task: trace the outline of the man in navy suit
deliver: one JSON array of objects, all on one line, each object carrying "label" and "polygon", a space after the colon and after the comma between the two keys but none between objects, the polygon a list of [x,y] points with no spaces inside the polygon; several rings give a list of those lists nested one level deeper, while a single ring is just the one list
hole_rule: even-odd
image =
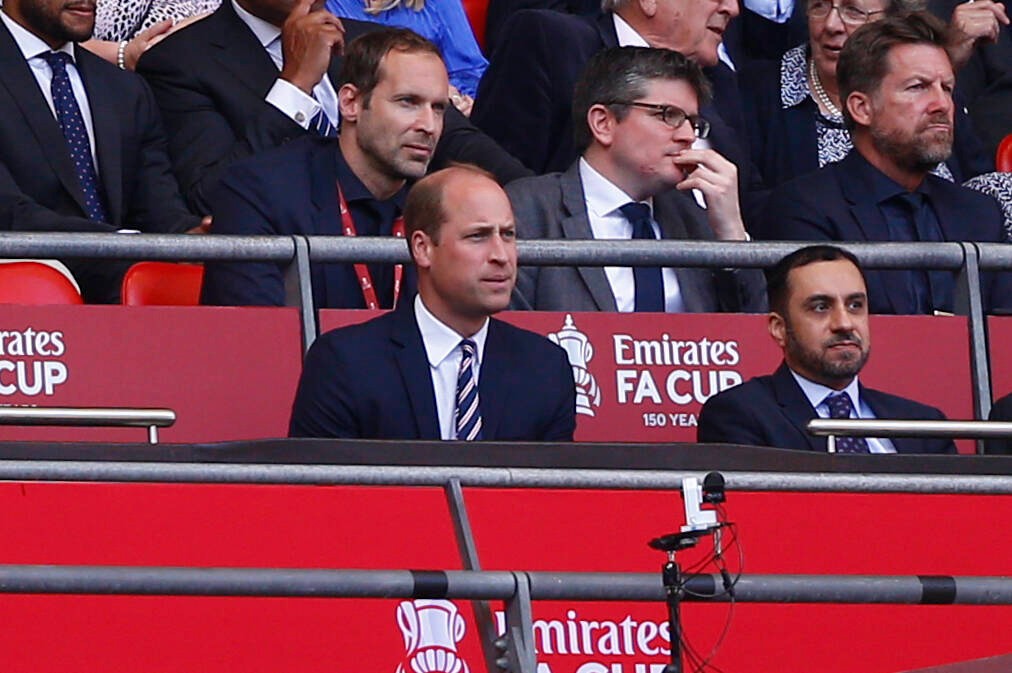
[{"label": "man in navy suit", "polygon": [[[860,385],[858,375],[870,355],[870,332],[868,328],[868,299],[863,273],[856,258],[844,249],[822,245],[802,248],[784,258],[767,273],[767,290],[771,312],[768,319],[769,333],[784,352],[784,363],[770,376],[758,377],[711,397],[702,407],[697,434],[699,442],[739,444],[801,450],[827,451],[827,438],[808,435],[806,425],[813,418],[868,418],[938,420],[945,418],[938,409]],[[948,439],[919,439],[837,438],[837,451],[860,453],[955,453],[955,445]]]},{"label": "man in navy suit", "polygon": [[[169,234],[198,228],[202,222],[185,210],[164,149],[165,140],[152,94],[142,80],[132,73],[123,72],[78,45],[92,36],[96,6],[87,0],[67,4],[42,0],[7,0],[2,8],[0,30],[0,230],[82,232],[113,232],[123,229]],[[119,300],[120,282],[127,263],[111,260],[66,260],[88,302],[114,303]]]},{"label": "man in navy suit", "polygon": [[[361,35],[381,28],[381,24],[336,18],[317,1],[227,0],[213,14],[173,34],[143,54],[136,67],[152,86],[168,130],[170,155],[189,207],[198,214],[211,212],[210,195],[229,165],[244,157],[277,147],[291,140],[317,132],[310,123],[322,108],[334,124],[340,123],[336,92],[340,84],[343,45]],[[504,182],[530,173],[454,109],[449,109],[432,165],[453,161],[475,163],[492,172]]]},{"label": "man in navy suit", "polygon": [[339,437],[385,439],[445,439],[517,441],[572,441],[575,424],[575,392],[572,371],[564,351],[540,336],[489,317],[507,307],[516,277],[516,234],[512,211],[506,195],[489,174],[472,167],[462,166],[441,170],[419,181],[409,194],[404,213],[412,256],[418,272],[418,295],[394,311],[363,324],[335,330],[321,336],[308,352],[294,403],[289,432],[292,437]]},{"label": "man in navy suit", "polygon": [[[337,139],[310,134],[233,164],[211,198],[215,233],[386,236],[404,236],[401,214],[410,180],[420,178],[426,171],[443,126],[443,117],[448,105],[448,78],[440,53],[431,42],[406,29],[386,29],[367,32],[348,45],[337,93],[343,130]],[[316,308],[389,308],[396,304],[405,270],[398,264],[316,264],[311,273]],[[202,300],[207,305],[285,305],[282,268],[272,263],[213,263],[206,266]]]},{"label": "man in navy suit", "polygon": [[[1002,214],[995,199],[932,176],[929,171],[952,153],[954,73],[947,53],[945,27],[931,15],[919,13],[871,22],[855,31],[842,50],[837,70],[846,121],[855,147],[842,161],[786,183],[771,194],[764,231],[773,240],[900,241],[962,241],[1003,242]],[[954,312],[954,274],[934,271],[875,271],[868,273],[868,292],[873,313],[911,313]],[[1012,279],[1008,273],[984,275],[983,290],[985,309],[1012,306]]]}]

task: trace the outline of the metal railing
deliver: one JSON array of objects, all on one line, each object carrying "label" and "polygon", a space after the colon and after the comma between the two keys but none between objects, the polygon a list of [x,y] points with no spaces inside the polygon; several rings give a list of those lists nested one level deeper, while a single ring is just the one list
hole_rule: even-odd
[{"label": "metal railing", "polygon": [[174,410],[161,408],[108,408],[74,407],[0,407],[0,425],[95,427],[144,427],[148,429],[148,443],[158,444],[157,427],[171,427],[177,419]]}]

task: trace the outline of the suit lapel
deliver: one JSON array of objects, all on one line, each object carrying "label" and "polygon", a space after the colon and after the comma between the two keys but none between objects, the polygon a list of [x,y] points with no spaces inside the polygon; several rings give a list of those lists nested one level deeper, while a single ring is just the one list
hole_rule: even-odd
[{"label": "suit lapel", "polygon": [[[692,199],[690,195],[672,191],[654,198],[654,218],[660,227],[663,240],[688,240],[693,238],[690,234],[684,218],[689,215],[680,206],[679,199],[687,206]],[[686,312],[704,312],[708,307],[717,305],[709,270],[688,268],[674,268],[679,288]]]},{"label": "suit lapel", "polygon": [[[885,419],[903,418],[904,414],[900,411],[893,408],[886,397],[879,395],[877,391],[868,389],[863,385],[859,383],[861,400],[871,409],[876,418]],[[898,453],[923,453],[924,440],[907,437],[888,438]]]},{"label": "suit lapel", "polygon": [[257,98],[263,98],[278,77],[279,72],[270,56],[254,34],[235,12],[230,2],[223,2],[218,11],[204,21],[214,21],[216,30],[211,31],[213,36],[211,43],[212,51],[211,58],[226,72],[230,73],[235,80],[250,89]]},{"label": "suit lapel", "polygon": [[[561,177],[562,200],[566,214],[559,223],[565,240],[587,240],[594,239],[590,224],[582,184],[580,179],[577,160]],[[613,293],[603,267],[578,267],[577,270],[598,311],[616,311],[617,309]]]},{"label": "suit lapel", "polygon": [[[876,203],[868,200],[866,196],[867,189],[854,170],[849,168],[848,157],[832,167],[843,195],[849,207],[848,215],[851,219],[856,232],[839,231],[843,240],[862,240],[872,242],[889,240],[888,226]],[[909,304],[906,285],[900,283],[880,283],[891,306],[894,313],[901,313]],[[873,270],[870,274],[879,274]]]},{"label": "suit lapel", "polygon": [[50,165],[64,187],[81,209],[82,213],[86,212],[84,200],[63,134],[44,97],[35,78],[10,32],[0,22],[0,61],[8,65],[0,69],[0,81],[8,91],[9,98],[17,105],[25,122],[35,137],[41,154]]},{"label": "suit lapel", "polygon": [[776,371],[772,377],[772,382],[775,396],[782,411],[791,424],[802,434],[810,450],[827,452],[827,440],[823,437],[816,437],[809,434],[807,430],[807,423],[817,417],[815,410],[791,374],[785,362]]},{"label": "suit lapel", "polygon": [[601,41],[606,49],[619,46],[612,12],[605,12],[598,16],[593,20]]},{"label": "suit lapel", "polygon": [[75,46],[75,54],[77,65],[87,92],[95,138],[95,150],[99,171],[99,181],[104,190],[110,224],[117,224],[123,221],[122,160],[121,132],[117,107],[118,101],[115,89],[96,67],[97,62],[79,46]]},{"label": "suit lapel", "polygon": [[[413,301],[404,301],[394,314],[394,323],[390,333],[397,364],[415,423],[418,438],[439,440],[441,436],[430,370],[421,336],[414,316]],[[484,377],[484,364],[482,374]]]},{"label": "suit lapel", "polygon": [[492,319],[489,324],[488,334],[481,364],[479,384],[480,407],[482,418],[484,440],[493,440],[500,434],[498,430],[502,421],[506,399],[510,397],[511,387],[510,378],[517,369],[514,360],[512,346],[504,336],[497,321]]}]

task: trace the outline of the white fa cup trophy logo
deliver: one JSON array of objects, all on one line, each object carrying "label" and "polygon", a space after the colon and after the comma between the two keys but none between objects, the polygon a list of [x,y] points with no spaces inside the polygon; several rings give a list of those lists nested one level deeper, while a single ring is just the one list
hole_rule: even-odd
[{"label": "white fa cup trophy logo", "polygon": [[464,636],[466,625],[455,604],[446,600],[419,600],[401,602],[397,609],[397,622],[404,638],[406,652],[395,673],[469,673],[469,668],[458,655],[457,646]]},{"label": "white fa cup trophy logo", "polygon": [[594,354],[594,349],[587,336],[576,328],[571,314],[567,314],[563,328],[558,332],[548,334],[548,338],[553,342],[561,346],[567,353],[573,372],[576,391],[576,409],[577,413],[595,417],[594,407],[600,407],[601,399],[601,392],[595,379],[587,367]]}]

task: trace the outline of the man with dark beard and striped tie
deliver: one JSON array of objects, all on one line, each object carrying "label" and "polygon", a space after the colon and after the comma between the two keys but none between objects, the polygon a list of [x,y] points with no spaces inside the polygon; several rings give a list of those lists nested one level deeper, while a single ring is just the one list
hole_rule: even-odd
[{"label": "man with dark beard and striped tie", "polygon": [[474,167],[460,166],[439,171],[419,181],[408,195],[404,213],[408,241],[417,272],[418,294],[392,312],[363,324],[335,330],[320,337],[308,353],[292,412],[289,436],[391,439],[441,439],[514,441],[571,441],[575,427],[575,392],[572,370],[564,351],[541,336],[489,317],[508,306],[516,277],[515,225],[508,198],[490,175]]}]

